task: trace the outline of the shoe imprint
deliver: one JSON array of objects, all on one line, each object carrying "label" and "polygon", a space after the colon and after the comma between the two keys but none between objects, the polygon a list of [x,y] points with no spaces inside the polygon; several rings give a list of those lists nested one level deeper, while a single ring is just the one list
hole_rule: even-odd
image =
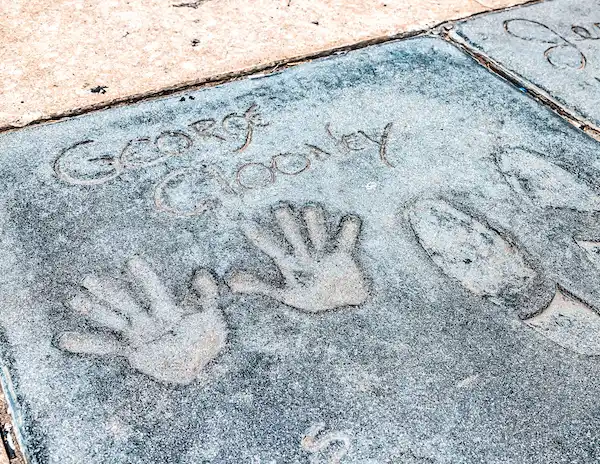
[{"label": "shoe imprint", "polygon": [[415,204],[409,214],[409,221],[420,244],[435,264],[443,270],[445,274],[457,280],[466,288],[473,293],[480,296],[495,297],[519,294],[537,274],[525,262],[514,245],[509,243],[497,232],[442,200],[424,200]]},{"label": "shoe imprint", "polygon": [[554,298],[546,309],[536,316],[524,321],[527,325],[556,343],[566,348],[583,355],[600,355],[600,317],[588,305],[558,288]]},{"label": "shoe imprint", "polygon": [[535,283],[544,279],[528,264],[521,251],[497,231],[441,200],[423,200],[414,205],[409,214],[409,220],[421,246],[437,266],[448,276],[456,280],[464,287],[476,295],[488,298],[495,303],[520,310],[522,305],[535,305],[525,312],[534,316],[523,320],[524,324],[560,346],[584,355],[600,355],[600,316],[587,304],[558,286],[552,299],[546,304],[542,298],[535,299]]},{"label": "shoe imprint", "polygon": [[497,155],[494,160],[497,168],[503,176],[505,180],[517,194],[534,205],[549,208],[561,208],[587,212],[593,212],[600,211],[600,195],[574,175],[562,168],[544,159],[543,154],[519,148],[515,148],[510,151]]}]

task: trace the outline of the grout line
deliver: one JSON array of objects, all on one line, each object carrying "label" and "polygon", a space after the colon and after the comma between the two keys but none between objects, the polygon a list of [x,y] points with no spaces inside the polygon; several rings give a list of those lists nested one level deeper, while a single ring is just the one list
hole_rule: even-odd
[{"label": "grout line", "polygon": [[512,71],[490,57],[476,49],[452,29],[445,29],[441,34],[444,39],[456,46],[494,74],[520,89],[524,89],[526,94],[538,103],[550,109],[573,125],[595,139],[600,141],[600,129],[596,127],[594,123],[581,116],[569,109],[549,93],[518,74]]},{"label": "grout line", "polygon": [[26,457],[20,431],[18,427],[19,420],[17,416],[15,397],[12,387],[12,382],[7,368],[4,366],[0,368],[0,447],[2,448],[0,452],[0,458],[4,458],[8,464],[26,464],[29,462]]},{"label": "grout line", "polygon": [[159,90],[146,92],[74,109],[46,116],[19,126],[10,125],[0,126],[0,133],[19,130],[24,128],[42,124],[48,124],[61,121],[68,118],[107,109],[159,98],[187,91],[194,91],[236,81],[244,78],[261,77],[307,62],[372,46],[398,40],[433,34],[439,36],[441,30],[452,28],[455,23],[476,18],[480,16],[497,12],[506,11],[541,2],[545,0],[529,0],[521,4],[482,11],[465,17],[441,22],[427,28],[368,39],[351,44],[305,54],[251,67],[247,69],[218,74],[210,77],[165,87]]}]

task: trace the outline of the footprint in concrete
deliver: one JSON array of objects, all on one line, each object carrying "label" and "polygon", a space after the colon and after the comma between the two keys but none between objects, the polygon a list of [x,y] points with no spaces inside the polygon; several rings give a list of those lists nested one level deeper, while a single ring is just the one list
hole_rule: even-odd
[{"label": "footprint in concrete", "polygon": [[600,355],[600,316],[590,308],[587,304],[559,288],[554,298],[545,310],[539,314],[523,322],[556,343],[575,352],[586,355]]},{"label": "footprint in concrete", "polygon": [[448,276],[454,279],[475,295],[486,297],[495,303],[518,310],[525,324],[550,340],[570,350],[587,355],[600,355],[600,317],[590,306],[543,277],[527,260],[524,253],[510,239],[488,225],[442,200],[424,200],[415,204],[409,213],[409,221],[420,244],[434,263]]},{"label": "footprint in concrete", "polygon": [[265,295],[294,308],[313,313],[349,306],[356,306],[365,302],[368,296],[368,287],[363,273],[354,256],[361,228],[361,219],[355,216],[347,216],[342,219],[336,237],[331,237],[327,230],[324,212],[320,206],[307,206],[301,210],[302,220],[298,218],[290,206],[286,205],[275,208],[274,216],[286,240],[280,240],[274,233],[261,229],[256,223],[248,224],[244,229],[246,237],[260,250],[273,259],[285,280],[283,288],[262,280],[253,274],[235,270],[227,281],[233,292]]},{"label": "footprint in concrete", "polygon": [[495,164],[513,190],[523,198],[538,206],[570,209],[578,211],[591,212],[600,211],[600,196],[582,180],[557,165],[545,160],[543,154],[519,148],[517,148],[495,156]]},{"label": "footprint in concrete", "polygon": [[424,200],[415,204],[409,214],[410,223],[419,242],[434,263],[449,276],[459,281],[463,286],[476,295],[487,297],[509,296],[518,294],[527,287],[536,275],[535,271],[530,268],[516,248],[502,237],[498,232],[471,217],[442,200]]},{"label": "footprint in concrete", "polygon": [[[208,270],[200,270],[195,274],[192,284],[193,290],[181,304],[175,304],[174,298],[146,262],[139,258],[134,258],[127,263],[127,270],[135,284],[128,287],[123,282],[106,277],[87,276],[82,283],[85,290],[73,298],[68,304],[72,310],[87,317],[99,326],[114,333],[89,333],[65,332],[58,338],[58,347],[72,353],[105,356],[120,356],[126,358],[134,369],[162,382],[174,384],[188,384],[195,380],[204,366],[214,359],[224,346],[227,333],[226,326],[218,307],[218,288],[215,280]],[[138,303],[137,292],[144,297],[146,305]],[[204,309],[200,312],[198,306]]]}]

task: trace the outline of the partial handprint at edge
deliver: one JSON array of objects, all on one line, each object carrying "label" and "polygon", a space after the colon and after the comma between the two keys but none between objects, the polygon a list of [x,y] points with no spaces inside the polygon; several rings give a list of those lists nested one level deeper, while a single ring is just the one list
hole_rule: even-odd
[{"label": "partial handprint at edge", "polygon": [[[175,304],[174,298],[146,262],[136,256],[127,263],[127,270],[133,281],[140,288],[149,309],[139,303],[130,289],[115,279],[90,275],[82,283],[84,290],[67,303],[76,312],[84,315],[99,326],[114,333],[93,333],[65,332],[59,336],[58,347],[72,353],[105,356],[118,356],[126,358],[133,368],[161,382],[176,384],[189,384],[197,378],[200,372],[224,347],[227,335],[226,325],[218,306],[218,289],[216,281],[209,271],[203,269],[196,272],[192,284],[194,294],[190,293],[182,305]],[[189,304],[201,305],[204,310],[187,311]]]},{"label": "partial handprint at edge", "polygon": [[[233,292],[240,293],[265,295],[294,308],[313,313],[336,309],[347,306],[357,306],[365,302],[369,293],[364,275],[353,255],[360,235],[361,221],[357,216],[346,216],[342,218],[337,234],[334,238],[328,233],[323,209],[314,205],[304,207],[301,211],[302,221],[297,217],[289,205],[284,205],[275,209],[274,215],[292,253],[286,251],[288,246],[277,239],[275,235],[252,223],[244,227],[245,235],[252,244],[273,259],[285,281],[283,288],[261,280],[253,274],[235,270],[227,281]],[[304,238],[303,229],[309,239]]]}]

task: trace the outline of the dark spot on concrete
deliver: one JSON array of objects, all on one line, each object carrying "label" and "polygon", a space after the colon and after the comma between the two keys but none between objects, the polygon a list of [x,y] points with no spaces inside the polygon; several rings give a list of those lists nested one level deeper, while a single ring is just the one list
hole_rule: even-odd
[{"label": "dark spot on concrete", "polygon": [[184,7],[196,9],[202,4],[209,0],[195,0],[197,1],[183,3],[172,5],[173,7],[180,8]]},{"label": "dark spot on concrete", "polygon": [[91,89],[90,88],[91,93],[100,94],[105,94],[107,90],[108,87],[106,86],[98,86]]}]

